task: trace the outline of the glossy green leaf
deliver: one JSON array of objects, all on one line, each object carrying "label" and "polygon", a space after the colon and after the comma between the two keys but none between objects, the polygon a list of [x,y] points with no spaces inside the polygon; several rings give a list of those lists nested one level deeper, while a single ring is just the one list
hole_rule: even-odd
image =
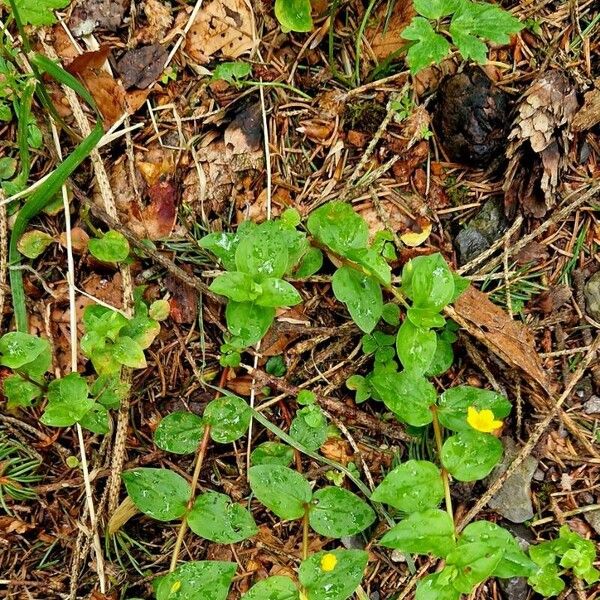
[{"label": "glossy green leaf", "polygon": [[260,306],[271,307],[279,307],[294,306],[302,302],[302,297],[293,285],[282,279],[274,278],[267,278],[262,280],[260,285],[262,290],[256,300],[256,304]]},{"label": "glossy green leaf", "polygon": [[180,475],[167,469],[155,468],[137,468],[123,472],[121,476],[129,496],[137,508],[145,514],[159,521],[168,521],[179,518],[187,511],[187,504],[191,494],[191,488],[188,482]]},{"label": "glossy green leaf", "polygon": [[204,413],[204,418],[207,423],[211,425],[211,438],[218,443],[232,443],[247,433],[250,422],[251,414],[249,406],[243,399],[233,395],[228,394],[211,401],[206,407]]},{"label": "glossy green leaf", "polygon": [[422,460],[408,460],[392,470],[374,491],[371,497],[371,501],[385,503],[405,513],[420,512],[430,508],[437,508],[444,496],[444,486],[439,468],[431,462]]},{"label": "glossy green leaf", "polygon": [[144,353],[139,344],[130,337],[126,336],[119,336],[112,347],[111,352],[116,360],[123,365],[132,368],[145,368],[147,365]]},{"label": "glossy green leaf", "polygon": [[128,320],[124,315],[119,312],[103,306],[93,304],[87,306],[84,311],[83,318],[83,322],[86,333],[93,334],[102,339],[107,338],[113,341],[117,338],[121,330],[128,324]]},{"label": "glossy green leaf", "polygon": [[428,20],[422,17],[414,17],[409,25],[402,31],[401,36],[405,39],[416,42],[409,49],[407,55],[407,62],[412,73],[414,74],[431,65],[440,63],[448,54],[450,50],[450,45],[443,36],[435,32]]},{"label": "glossy green leaf", "polygon": [[254,277],[267,278],[281,278],[287,270],[289,253],[286,236],[282,234],[283,229],[281,223],[276,221],[264,221],[241,239],[236,250],[235,258],[237,269]]},{"label": "glossy green leaf", "polygon": [[310,0],[275,0],[275,15],[282,27],[289,31],[302,32],[308,32],[312,30],[313,26],[312,15],[311,17],[312,8]]},{"label": "glossy green leaf", "polygon": [[[368,553],[360,550],[339,550],[323,551],[315,553],[301,563],[299,571],[299,582],[305,589],[310,600],[345,600],[353,594],[360,583],[368,561]],[[324,557],[330,558],[331,554],[335,559],[335,566],[330,570],[324,570],[322,564],[327,565],[327,560],[323,562]]]},{"label": "glossy green leaf", "polygon": [[314,405],[309,405],[297,411],[296,416],[293,420],[289,432],[290,436],[311,452],[317,449],[326,441],[328,435],[328,424],[324,414],[318,406]]},{"label": "glossy green leaf", "polygon": [[314,247],[310,247],[301,260],[299,265],[294,274],[295,278],[307,278],[317,273],[321,268],[323,264],[323,252],[318,248]]},{"label": "glossy green leaf", "polygon": [[431,574],[418,581],[415,600],[459,600],[461,596],[460,592],[453,588],[445,578],[445,574],[443,570],[441,573],[437,573]]},{"label": "glossy green leaf", "polygon": [[288,466],[293,462],[294,456],[294,451],[291,447],[281,443],[268,441],[261,444],[252,451],[251,458],[251,465],[265,465],[272,464],[284,466]]},{"label": "glossy green leaf", "polygon": [[226,310],[226,318],[228,329],[239,341],[242,348],[254,345],[265,335],[274,320],[275,314],[275,309],[270,307],[263,307],[253,303],[245,302],[238,303],[230,300],[227,305]]},{"label": "glossy green leaf", "polygon": [[459,548],[461,544],[486,543],[490,548],[502,551],[502,558],[492,574],[501,578],[526,577],[535,572],[536,566],[520,547],[516,539],[505,529],[491,522],[482,520],[473,522],[466,527],[461,534]]},{"label": "glossy green leaf", "polygon": [[369,236],[367,223],[354,210],[350,204],[336,201],[325,204],[312,212],[309,217],[307,223],[308,230],[317,240],[337,253],[344,255],[351,250],[366,248]]},{"label": "glossy green leaf", "polygon": [[109,231],[100,238],[90,238],[88,245],[89,251],[94,257],[103,262],[111,263],[124,261],[128,257],[130,250],[129,243],[125,237],[120,232],[114,231]]},{"label": "glossy green leaf", "polygon": [[127,324],[120,330],[120,336],[126,336],[132,339],[142,350],[149,347],[160,332],[160,324],[145,313],[137,313],[133,318],[128,320]]},{"label": "glossy green leaf", "polygon": [[169,317],[170,313],[170,305],[168,301],[164,299],[160,299],[155,301],[150,305],[148,314],[151,319],[157,321],[161,321],[165,320]]},{"label": "glossy green leaf", "polygon": [[407,311],[407,315],[408,319],[415,327],[428,329],[429,328],[440,328],[445,326],[445,318],[438,312],[431,309],[414,307],[410,307]]},{"label": "glossy green leaf", "polygon": [[47,340],[30,334],[15,331],[7,333],[0,337],[0,364],[13,369],[22,369],[39,360],[46,363],[43,355],[50,356],[50,346]]},{"label": "glossy green leaf", "polygon": [[460,3],[460,0],[414,0],[414,7],[417,13],[431,20],[436,20],[451,14],[456,11]]},{"label": "glossy green leaf", "polygon": [[472,430],[460,432],[448,438],[444,443],[441,454],[442,463],[454,478],[460,481],[475,481],[485,478],[502,459],[503,451],[502,442],[492,435]]},{"label": "glossy green leaf", "polygon": [[34,400],[42,396],[42,388],[38,385],[22,378],[18,375],[13,375],[6,377],[3,381],[3,393],[7,400],[7,409],[22,408],[27,408],[31,406]]},{"label": "glossy green leaf", "polygon": [[400,420],[412,426],[420,427],[426,425],[432,421],[430,406],[435,403],[437,396],[434,386],[420,374],[406,370],[399,373],[384,371],[375,372],[370,382],[378,397],[384,402],[388,409],[395,413]]},{"label": "glossy green leaf", "polygon": [[382,313],[382,317],[385,322],[393,326],[398,326],[400,323],[400,309],[398,305],[391,302],[384,304]]},{"label": "glossy green leaf", "polygon": [[406,553],[431,554],[443,558],[454,548],[455,542],[453,537],[454,527],[451,519],[447,512],[437,509],[429,509],[422,512],[411,513],[407,518],[401,521],[386,533],[380,541],[381,545],[399,550]]},{"label": "glossy green leaf", "polygon": [[230,84],[234,85],[239,81],[249,76],[252,72],[252,68],[250,64],[242,61],[234,61],[230,62],[224,62],[216,66],[213,71],[212,80],[223,80]]},{"label": "glossy green leaf", "polygon": [[469,594],[474,590],[475,586],[490,577],[498,566],[502,558],[503,552],[485,543],[479,542],[473,543],[461,544],[448,554],[446,558],[446,565],[455,567],[459,571],[452,583],[453,587],[462,593]]},{"label": "glossy green leaf", "polygon": [[493,391],[466,385],[449,388],[440,396],[438,413],[441,425],[454,431],[472,431],[466,420],[469,407],[473,407],[480,411],[487,408],[492,411],[496,419],[505,419],[509,414],[513,405],[504,396]]},{"label": "glossy green leaf", "polygon": [[431,363],[424,374],[428,377],[435,377],[443,374],[451,367],[454,361],[454,353],[452,345],[438,334],[438,337],[435,352]]},{"label": "glossy green leaf", "polygon": [[255,282],[251,275],[238,271],[231,271],[220,274],[211,284],[210,289],[215,293],[224,296],[236,302],[246,302],[255,300],[261,293],[261,286]]},{"label": "glossy green leaf", "polygon": [[196,451],[203,436],[204,425],[201,417],[190,412],[184,411],[176,411],[165,416],[160,422],[154,434],[154,442],[160,448],[166,451],[176,454],[191,454]]},{"label": "glossy green leaf", "polygon": [[192,531],[205,539],[222,544],[236,543],[253,536],[258,530],[251,514],[248,510],[237,503],[233,503],[227,495],[211,491],[198,495],[188,515],[188,523]]},{"label": "glossy green leaf", "polygon": [[346,387],[351,390],[355,391],[355,402],[359,404],[365,401],[371,397],[371,387],[367,379],[360,375],[353,375],[347,379],[346,383]]},{"label": "glossy green leaf", "polygon": [[57,427],[66,427],[77,423],[92,407],[95,401],[88,396],[88,386],[86,380],[77,373],[71,373],[63,377],[52,381],[48,386],[47,396],[48,400],[45,410],[40,420],[46,425]]},{"label": "glossy green leaf", "polygon": [[85,429],[97,434],[104,435],[110,432],[109,414],[106,408],[102,405],[98,403],[94,403],[91,408],[79,421],[80,425]]},{"label": "glossy green leaf", "polygon": [[34,259],[41,255],[54,240],[54,238],[47,233],[37,230],[31,230],[22,235],[17,244],[18,251],[29,259]]},{"label": "glossy green leaf", "polygon": [[226,600],[237,568],[236,563],[217,561],[191,561],[182,564],[174,571],[160,578],[155,586],[156,600]]},{"label": "glossy green leaf", "polygon": [[413,302],[415,307],[439,311],[451,302],[454,294],[454,276],[447,263],[439,253],[417,257],[411,260],[405,265],[402,275],[402,289]]},{"label": "glossy green leaf", "polygon": [[239,234],[224,232],[215,232],[206,235],[198,241],[200,247],[210,251],[220,260],[227,271],[236,271],[235,254],[240,238]]},{"label": "glossy green leaf", "polygon": [[332,281],[332,287],[336,298],[345,304],[353,320],[362,331],[369,333],[375,328],[381,316],[383,308],[383,297],[379,283],[372,278],[350,267],[344,266],[335,271]]},{"label": "glossy green leaf", "polygon": [[248,472],[250,486],[257,499],[279,517],[285,520],[298,519],[304,515],[306,505],[310,503],[312,496],[311,488],[307,480],[299,473],[289,468],[273,464],[252,466]]},{"label": "glossy green leaf", "polygon": [[241,600],[299,600],[299,592],[295,584],[289,577],[281,576],[273,576],[258,582],[246,593],[242,596]]},{"label": "glossy green leaf", "polygon": [[528,584],[532,587],[534,591],[546,597],[557,596],[565,589],[566,585],[559,575],[558,566],[552,563],[539,568],[536,572],[528,578]]},{"label": "glossy green leaf", "polygon": [[127,395],[130,389],[130,384],[121,380],[119,376],[109,375],[100,375],[92,383],[90,389],[90,395],[99,403],[109,409],[118,409],[122,401]]},{"label": "glossy green leaf", "polygon": [[350,250],[344,253],[346,257],[355,263],[361,266],[366,273],[385,285],[390,285],[391,281],[391,269],[386,260],[374,250],[366,248],[359,248]]},{"label": "glossy green leaf", "polygon": [[420,374],[425,373],[432,361],[437,344],[437,337],[434,331],[417,327],[407,318],[402,324],[398,331],[396,342],[396,349],[398,357],[405,369],[409,369]]},{"label": "glossy green leaf", "polygon": [[352,492],[342,488],[330,486],[320,489],[313,494],[313,503],[309,517],[310,526],[319,534],[327,537],[338,538],[357,534],[371,525],[375,519],[375,514],[369,505]]},{"label": "glossy green leaf", "polygon": [[[61,9],[65,7],[69,4],[69,0],[15,0],[15,4],[22,22],[25,24],[30,24],[36,26],[49,25],[56,22],[56,18],[53,12],[56,9]],[[5,4],[9,4],[6,0]]]}]

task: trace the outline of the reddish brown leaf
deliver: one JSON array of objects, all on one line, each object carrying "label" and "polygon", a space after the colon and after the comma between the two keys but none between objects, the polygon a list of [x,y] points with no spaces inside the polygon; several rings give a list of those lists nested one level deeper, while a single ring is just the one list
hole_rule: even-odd
[{"label": "reddish brown leaf", "polygon": [[152,240],[162,239],[170,235],[176,222],[178,197],[178,190],[172,182],[165,181],[156,184],[148,189],[148,195],[150,199],[150,204],[142,210],[142,220],[147,232],[148,238]]}]

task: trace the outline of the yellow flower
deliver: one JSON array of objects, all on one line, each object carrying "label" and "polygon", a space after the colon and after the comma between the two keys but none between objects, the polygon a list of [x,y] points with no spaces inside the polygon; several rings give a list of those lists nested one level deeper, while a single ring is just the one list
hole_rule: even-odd
[{"label": "yellow flower", "polygon": [[501,420],[495,420],[493,412],[488,409],[483,409],[480,411],[473,406],[468,407],[467,422],[471,427],[481,432],[490,433],[500,428],[503,423]]},{"label": "yellow flower", "polygon": [[328,572],[333,571],[337,563],[337,559],[335,555],[331,553],[327,553],[322,557],[320,565],[322,570]]}]

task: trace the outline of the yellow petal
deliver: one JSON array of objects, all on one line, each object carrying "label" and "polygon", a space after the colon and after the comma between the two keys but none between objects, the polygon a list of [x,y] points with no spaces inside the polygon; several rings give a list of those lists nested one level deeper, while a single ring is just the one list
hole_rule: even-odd
[{"label": "yellow petal", "polygon": [[496,430],[502,426],[502,421],[495,419],[492,411],[488,409],[483,409],[479,411],[474,407],[468,407],[467,416],[467,423],[473,428],[481,432],[490,433]]},{"label": "yellow petal", "polygon": [[431,233],[432,229],[431,223],[428,223],[423,227],[421,232],[416,233],[411,231],[404,234],[400,236],[401,241],[406,245],[411,247],[415,247],[420,245],[425,242]]},{"label": "yellow petal", "polygon": [[337,559],[335,555],[331,553],[328,553],[322,556],[321,563],[321,570],[328,572],[333,571],[337,563]]}]

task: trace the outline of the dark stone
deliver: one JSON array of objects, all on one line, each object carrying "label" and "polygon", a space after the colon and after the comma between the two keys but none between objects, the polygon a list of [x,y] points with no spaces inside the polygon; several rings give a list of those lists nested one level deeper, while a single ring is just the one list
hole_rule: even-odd
[{"label": "dark stone", "polygon": [[495,86],[479,67],[468,67],[462,72],[448,77],[442,81],[438,91],[438,100],[434,117],[434,122],[438,136],[450,159],[477,168],[486,168],[495,159],[502,159],[510,125],[509,116],[509,98],[507,94]]}]

